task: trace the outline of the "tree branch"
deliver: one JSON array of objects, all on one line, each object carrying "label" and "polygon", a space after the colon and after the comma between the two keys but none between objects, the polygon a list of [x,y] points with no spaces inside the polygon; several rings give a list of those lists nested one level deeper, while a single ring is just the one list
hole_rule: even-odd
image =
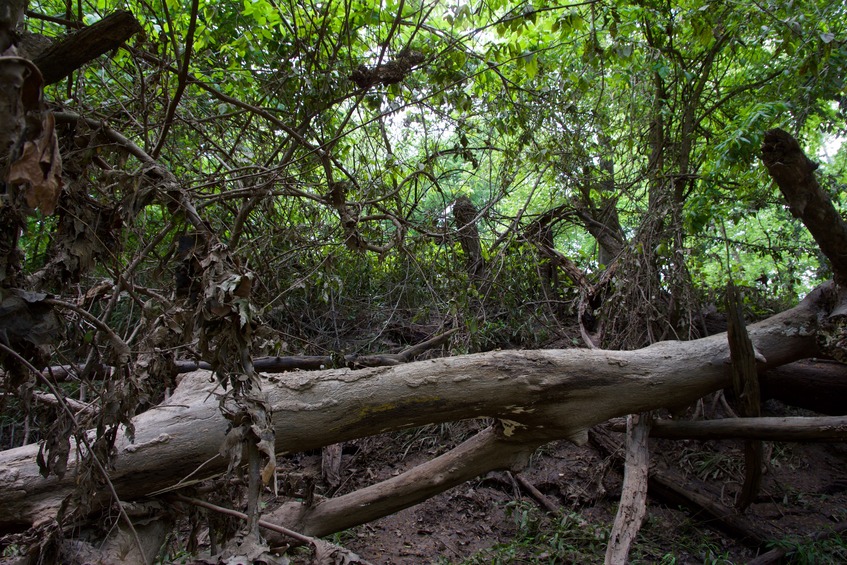
[{"label": "tree branch", "polygon": [[840,284],[847,284],[847,225],[833,205],[829,196],[820,186],[814,174],[819,165],[807,157],[796,140],[788,133],[780,129],[773,129],[765,133],[762,149],[762,160],[787,201],[792,214],[803,221],[824,254],[831,262],[835,280]]},{"label": "tree branch", "polygon": [[142,30],[140,24],[129,11],[118,11],[72,34],[62,41],[53,45],[37,56],[33,61],[41,71],[46,85],[55,83],[63,79],[88,62],[119,47],[131,37]]}]

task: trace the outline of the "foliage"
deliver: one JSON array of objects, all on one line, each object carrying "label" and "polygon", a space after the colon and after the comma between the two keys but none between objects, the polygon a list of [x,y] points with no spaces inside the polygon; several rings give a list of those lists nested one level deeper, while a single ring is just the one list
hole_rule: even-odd
[{"label": "foliage", "polygon": [[[3,227],[3,265],[20,266],[22,286],[63,299],[64,334],[48,347],[49,364],[74,365],[87,395],[103,408],[96,419],[80,422],[106,433],[163,397],[174,384],[174,360],[191,356],[213,362],[221,382],[242,393],[254,379],[249,355],[393,350],[456,327],[450,351],[581,345],[586,327],[607,347],[636,348],[661,339],[688,339],[702,335],[702,310],[731,279],[743,289],[751,318],[783,309],[831,274],[802,225],[790,217],[758,161],[760,142],[767,128],[787,127],[813,155],[847,134],[845,6],[821,0],[751,3],[598,1],[550,5],[540,1],[334,0],[319,2],[168,0],[157,4],[132,0],[36,1],[30,2],[25,31],[55,40],[122,8],[130,11],[144,29],[124,47],[96,59],[44,90],[62,157],[64,187],[54,216],[50,199],[34,199]],[[847,205],[847,149],[843,146],[823,165],[821,179],[843,214]],[[254,399],[227,408],[235,428],[256,424],[269,460],[268,412]],[[454,204],[463,196],[470,203],[484,269],[469,269],[468,227],[457,225]],[[53,197],[58,187],[54,158],[48,184]],[[113,380],[102,379],[101,365],[113,366]],[[18,394],[45,386],[30,379]],[[71,425],[53,438],[66,443]]]},{"label": "foliage", "polygon": [[785,539],[773,543],[774,548],[782,549],[787,551],[786,556],[791,562],[806,565],[811,565],[821,563],[834,563],[843,561],[847,556],[847,540],[841,533],[831,536],[826,536],[821,539],[809,540]]},{"label": "foliage", "polygon": [[[462,562],[467,564],[496,563],[603,563],[609,534],[609,526],[593,523],[575,511],[567,511],[556,517],[545,517],[535,505],[525,501],[510,503],[510,513],[518,530],[512,541],[491,547]],[[659,563],[671,565],[677,563],[699,562],[717,565],[733,563],[728,552],[720,548],[720,539],[718,535],[687,520],[669,529],[667,522],[648,518],[633,546],[630,556],[632,563]]]},{"label": "foliage", "polygon": [[[845,15],[839,6],[812,2],[791,6],[726,6],[713,10],[699,2],[682,3],[672,11],[660,4],[592,3],[584,6],[540,7],[530,3],[488,2],[478,4],[330,2],[315,7],[303,4],[199,2],[194,19],[188,6],[171,1],[152,11],[148,5],[101,0],[69,15],[89,23],[120,6],[130,9],[146,30],[133,44],[49,89],[48,96],[85,115],[104,120],[163,162],[187,188],[211,227],[258,276],[253,302],[297,339],[282,344],[296,351],[370,347],[346,342],[352,326],[376,326],[407,318],[404,311],[431,312],[436,326],[458,322],[468,330],[460,349],[476,350],[516,344],[543,346],[551,337],[573,337],[560,326],[561,312],[523,306],[555,300],[574,313],[577,293],[531,297],[540,287],[533,249],[521,246],[524,225],[539,214],[561,205],[588,212],[584,221],[554,223],[555,244],[590,273],[598,271],[597,244],[583,226],[604,201],[616,206],[623,233],[643,259],[627,263],[630,270],[644,263],[655,275],[632,277],[658,292],[687,293],[686,306],[692,313],[698,306],[686,287],[720,288],[730,275],[741,285],[769,281],[759,292],[784,305],[825,278],[809,238],[778,202],[755,158],[762,132],[772,126],[792,127],[815,147],[827,136],[844,130],[840,96],[847,50],[839,35]],[[123,243],[127,261],[139,260],[136,277],[143,286],[159,287],[174,267],[166,261],[181,234],[191,231],[185,220],[152,202],[138,211],[121,207],[128,224]],[[470,195],[480,210],[480,235],[496,265],[491,287],[503,301],[503,309],[468,296],[448,209],[458,195]],[[43,265],[46,219],[24,234],[27,266],[33,272]],[[358,86],[351,78],[361,68],[373,73],[396,62],[402,72],[391,81]],[[166,119],[186,59],[189,79],[171,122]],[[31,16],[30,30],[56,36],[63,30],[54,22]],[[33,3],[33,12],[53,16],[66,13],[64,3]],[[147,240],[162,228],[167,232],[153,254],[138,255]],[[108,185],[104,173],[88,167],[89,192]],[[689,318],[659,306],[651,316]],[[642,345],[654,331],[633,335],[631,346]],[[189,53],[182,43],[193,25],[194,42]],[[125,171],[133,171],[132,158],[120,157]],[[535,324],[554,329],[539,338]],[[96,198],[107,204],[113,197],[102,191]],[[670,211],[670,225],[655,224]],[[626,289],[621,304],[634,307]],[[118,187],[141,180],[133,174]]]},{"label": "foliage", "polygon": [[591,524],[578,514],[568,512],[548,524],[536,506],[528,502],[510,503],[509,511],[518,531],[510,543],[496,545],[463,562],[469,565],[485,563],[502,564],[519,562],[526,563],[601,563],[609,533],[606,528]]}]

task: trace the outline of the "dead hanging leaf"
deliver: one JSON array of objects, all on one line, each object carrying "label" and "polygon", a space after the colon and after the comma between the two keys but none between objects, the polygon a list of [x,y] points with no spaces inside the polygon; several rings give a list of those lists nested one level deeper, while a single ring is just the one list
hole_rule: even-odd
[{"label": "dead hanging leaf", "polygon": [[65,413],[60,411],[56,416],[40,445],[36,459],[41,475],[45,478],[52,474],[62,479],[66,472],[71,447],[69,439],[73,429],[73,423]]},{"label": "dead hanging leaf", "polygon": [[249,298],[251,293],[252,287],[252,273],[250,273],[241,276],[236,287],[233,291],[233,295],[240,298]]},{"label": "dead hanging leaf", "polygon": [[220,455],[229,461],[227,473],[232,473],[232,471],[240,465],[243,455],[243,444],[248,436],[249,428],[245,426],[233,427],[226,435],[223,443],[219,449]]},{"label": "dead hanging leaf", "polygon": [[272,409],[267,400],[256,395],[240,400],[240,404],[245,407],[252,423],[250,428],[257,441],[257,448],[267,461],[261,471],[261,477],[264,485],[268,485],[273,477],[276,468],[275,451],[275,432],[272,419]]},{"label": "dead hanging leaf", "polygon": [[62,170],[62,165],[58,142],[55,132],[55,120],[53,114],[48,112],[44,118],[41,134],[33,141],[27,141],[24,145],[23,151],[19,159],[11,164],[8,176],[8,182],[14,184],[28,184],[25,194],[27,205],[34,209],[40,209],[44,215],[52,215],[56,208],[63,184],[61,176]]}]

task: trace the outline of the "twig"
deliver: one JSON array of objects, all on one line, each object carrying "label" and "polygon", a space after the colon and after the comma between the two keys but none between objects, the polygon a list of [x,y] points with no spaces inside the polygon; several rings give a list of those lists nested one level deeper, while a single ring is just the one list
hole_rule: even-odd
[{"label": "twig", "polygon": [[[321,546],[331,548],[343,552],[349,556],[351,552],[345,548],[317,538],[311,537],[279,525],[259,519],[258,526],[284,535],[302,543],[310,545],[316,549]],[[236,510],[223,507],[197,499],[189,497],[177,493],[171,496],[177,500],[226,515],[238,518],[242,520],[248,520],[248,515]],[[371,565],[370,563],[357,557],[354,563],[360,563],[363,565]]]},{"label": "twig", "polygon": [[[189,65],[191,58],[198,15],[198,8],[199,4],[198,0],[193,0],[192,3],[188,29],[185,44],[184,59],[178,74],[178,83],[176,91],[167,109],[166,115],[158,141],[151,154],[154,159],[158,158],[161,151],[164,146],[170,128],[174,120],[175,113],[187,85],[189,73]],[[170,25],[169,31],[173,34],[175,29]],[[174,37],[174,47],[176,47],[176,38]],[[178,52],[174,54],[178,57]]]},{"label": "twig", "polygon": [[[73,311],[85,319],[107,335],[114,344],[118,358],[125,361],[129,359],[130,353],[130,348],[110,327],[98,318],[87,311],[71,303],[53,298],[46,298],[41,301],[44,303]],[[41,375],[41,371],[37,371]]]},{"label": "twig", "polygon": [[[132,522],[122,505],[112,482],[105,468],[93,451],[85,432],[79,435],[81,440],[85,446],[92,460],[102,475],[112,496],[117,503],[118,511],[127,524],[132,534],[140,555],[143,561],[147,562],[142,543]],[[0,349],[17,359],[21,363],[42,380],[56,398],[63,410],[69,417],[74,425],[75,429],[79,429],[80,426],[76,419],[75,415],[55,386],[37,369],[30,363],[16,352],[4,344],[0,342]]]},{"label": "twig", "polygon": [[[61,400],[51,393],[45,393],[37,390],[33,392],[33,397],[36,401],[53,406],[61,407],[61,402],[63,401],[67,403],[70,408],[78,414],[83,412],[87,414],[95,414],[96,412],[92,403],[87,404],[68,398],[61,399]],[[0,393],[0,396],[16,396],[12,393]]]},{"label": "twig", "polygon": [[527,479],[522,475],[518,473],[513,473],[512,475],[522,488],[526,490],[532,498],[548,511],[552,513],[556,513],[559,511],[559,507],[540,491]]}]

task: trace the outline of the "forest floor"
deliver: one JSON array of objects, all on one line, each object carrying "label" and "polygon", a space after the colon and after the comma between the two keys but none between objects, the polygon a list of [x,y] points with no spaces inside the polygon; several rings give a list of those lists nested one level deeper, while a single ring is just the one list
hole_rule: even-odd
[{"label": "forest floor", "polygon": [[[623,471],[620,457],[607,454],[593,440],[581,447],[562,440],[540,448],[521,475],[559,508],[555,514],[546,512],[510,472],[492,472],[401,512],[335,535],[331,540],[357,553],[363,559],[380,564],[473,563],[602,563],[620,492]],[[847,523],[847,444],[828,444],[766,443],[767,466],[759,496],[740,519],[765,533],[769,544],[760,548],[742,535],[722,530],[719,522],[703,513],[650,493],[646,520],[630,553],[631,563],[744,563],[774,546],[791,547],[791,563],[847,563],[847,537],[843,529]],[[334,494],[341,494],[391,477],[446,451],[485,426],[486,422],[462,422],[367,438],[344,445],[342,461],[342,483]],[[744,476],[742,441],[683,441],[651,440],[651,468],[675,470],[689,485],[730,509]],[[290,458],[283,465],[294,476],[319,474],[320,454],[308,454]],[[770,400],[765,406],[765,415],[810,415]],[[815,541],[811,536],[826,534],[841,527],[841,534]],[[611,437],[623,441],[622,433],[611,432]]]}]

